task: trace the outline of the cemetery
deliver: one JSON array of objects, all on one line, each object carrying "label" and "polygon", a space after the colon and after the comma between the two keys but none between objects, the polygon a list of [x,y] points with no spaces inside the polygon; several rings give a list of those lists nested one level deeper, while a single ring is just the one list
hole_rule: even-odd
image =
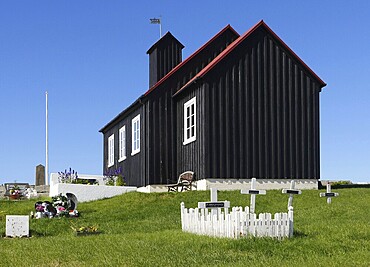
[{"label": "cemetery", "polygon": [[[79,217],[69,217],[57,216],[51,219],[46,217],[35,219],[30,218],[30,212],[35,210],[35,202],[52,200],[44,197],[36,199],[12,200],[4,199],[0,200],[0,251],[1,265],[8,266],[47,266],[40,263],[40,258],[34,248],[48,247],[53,249],[43,251],[42,257],[48,259],[49,265],[96,266],[103,264],[109,266],[182,266],[217,265],[240,266],[246,263],[258,266],[262,264],[270,266],[277,262],[282,265],[319,266],[323,262],[330,266],[347,265],[365,266],[369,262],[370,254],[367,248],[370,244],[368,223],[369,217],[365,211],[370,209],[370,195],[367,188],[337,189],[329,193],[339,193],[338,197],[332,196],[331,204],[327,204],[325,197],[320,197],[319,193],[326,193],[326,189],[318,190],[306,190],[299,194],[299,190],[289,187],[282,190],[264,190],[248,186],[242,190],[226,191],[194,191],[147,194],[131,192],[110,198],[84,202],[78,202]],[[255,214],[258,221],[261,214],[266,214],[287,213],[287,204],[294,207],[294,221],[293,236],[286,235],[282,238],[262,236],[257,231],[255,235],[245,232],[245,236],[215,238],[213,234],[196,233],[190,229],[185,231],[180,209],[182,201],[188,207],[204,211],[204,216],[215,216],[220,208],[225,214],[225,209],[229,209],[228,216],[233,212],[233,207],[239,208],[238,212]],[[20,262],[15,255],[21,255],[27,260]],[[77,234],[77,231],[91,231],[91,234]],[[23,238],[10,238],[6,235],[15,235]],[[184,254],[192,256],[189,264],[189,258],[183,258]],[[295,258],[286,256],[288,252]]]}]

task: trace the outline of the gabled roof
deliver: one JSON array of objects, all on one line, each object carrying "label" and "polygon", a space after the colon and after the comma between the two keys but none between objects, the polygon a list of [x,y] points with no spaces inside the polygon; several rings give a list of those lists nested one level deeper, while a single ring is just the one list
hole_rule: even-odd
[{"label": "gabled roof", "polygon": [[[239,34],[229,25],[226,26],[201,47],[191,55],[175,67],[155,84],[144,94],[138,98],[135,102],[121,112],[103,127],[98,132],[103,132],[107,129],[114,123],[131,111],[135,107],[143,102],[145,97],[154,90],[176,72],[178,71],[189,62],[192,58],[196,57],[199,53],[205,49],[215,40],[221,35],[228,30],[229,30],[235,34],[235,36],[239,37]],[[147,52],[148,55],[156,46],[159,41],[152,45]],[[171,36],[177,40],[169,31],[161,38],[167,38]],[[183,45],[180,43],[179,41],[180,45]]]},{"label": "gabled roof", "polygon": [[[172,75],[180,69],[185,65],[192,59],[197,56],[200,52],[207,48],[210,44],[227,30],[231,30],[236,36],[240,36],[229,24],[225,27],[201,47],[191,55],[175,67],[155,84],[143,95],[147,95],[155,89],[165,81]],[[147,53],[151,50],[149,49]]]},{"label": "gabled roof", "polygon": [[298,56],[271,30],[263,20],[260,21],[237,39],[216,57],[196,75],[173,95],[175,96],[185,89],[197,80],[201,78],[218,64],[224,58],[230,53],[241,43],[256,30],[261,27],[263,27],[276,39],[282,44],[284,48],[292,54],[295,59],[299,62],[307,69],[310,74],[318,80],[322,87],[326,86],[326,83],[319,78]]},{"label": "gabled roof", "polygon": [[165,35],[164,35],[155,43],[150,47],[146,53],[149,54],[151,53],[153,49],[154,49],[158,46],[159,42],[163,40],[164,39],[170,38],[175,40],[180,46],[182,48],[184,48],[184,45],[179,41],[168,31]]}]

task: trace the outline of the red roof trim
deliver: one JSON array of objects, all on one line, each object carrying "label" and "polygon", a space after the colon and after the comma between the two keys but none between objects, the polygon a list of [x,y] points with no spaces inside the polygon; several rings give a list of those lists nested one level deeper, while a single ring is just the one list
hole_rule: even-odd
[{"label": "red roof trim", "polygon": [[247,37],[257,28],[264,22],[262,20],[254,26],[241,36],[232,43],[223,51],[216,57],[205,67],[196,75],[186,84],[175,93],[174,96],[176,95],[186,88],[196,80],[202,77],[210,70],[228,54],[240,43]]},{"label": "red roof trim", "polygon": [[229,25],[231,24],[229,24],[225,27],[207,42],[201,47],[191,55],[172,69],[172,70],[163,77],[155,84],[144,94],[145,96],[147,95],[155,89],[166,80],[175,72],[179,69],[203,50],[209,45],[217,38],[228,29],[235,33],[237,36],[241,36]]},{"label": "red roof trim", "polygon": [[306,67],[309,72],[321,83],[322,87],[326,86],[326,83],[321,80],[290,48],[271,30],[263,20],[259,22],[237,39],[231,44],[223,51],[212,61],[205,67],[187,83],[172,96],[175,96],[191,84],[198,79],[202,77],[208,72],[225,57],[237,46],[259,27],[264,26],[268,31],[270,33],[280,42],[281,42],[286,49],[305,67]]}]

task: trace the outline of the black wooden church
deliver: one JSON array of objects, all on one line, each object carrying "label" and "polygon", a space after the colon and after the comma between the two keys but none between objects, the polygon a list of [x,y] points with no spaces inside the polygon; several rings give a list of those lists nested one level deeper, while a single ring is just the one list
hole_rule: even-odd
[{"label": "black wooden church", "polygon": [[146,52],[149,56],[149,90],[107,124],[100,131],[104,136],[104,171],[122,168],[128,185],[143,186],[151,184],[165,184],[177,181],[178,175],[187,170],[195,171],[196,179],[223,178],[296,179],[320,179],[319,94],[325,84],[262,20],[241,36],[229,24],[190,56],[182,62],[182,50],[183,46],[169,31]]}]

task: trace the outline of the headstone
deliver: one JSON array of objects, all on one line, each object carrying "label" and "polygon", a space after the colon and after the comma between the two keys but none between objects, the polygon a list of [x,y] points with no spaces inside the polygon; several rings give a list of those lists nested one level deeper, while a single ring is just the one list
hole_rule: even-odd
[{"label": "headstone", "polygon": [[256,185],[256,178],[252,178],[251,181],[251,188],[249,189],[243,189],[241,190],[241,194],[249,194],[251,195],[250,206],[250,213],[255,213],[255,196],[259,194],[264,195],[266,194],[266,191],[264,190],[257,190],[255,189]]},{"label": "headstone", "polygon": [[29,216],[19,215],[7,215],[6,218],[6,236],[9,237],[24,237],[24,236],[28,237],[29,235]]},{"label": "headstone", "polygon": [[77,209],[77,206],[78,202],[77,198],[74,194],[70,193],[66,193],[66,196],[68,200],[68,208],[69,210],[73,210]]},{"label": "headstone", "polygon": [[301,190],[295,189],[295,182],[296,181],[292,180],[290,185],[290,189],[284,189],[283,188],[282,193],[289,194],[288,205],[288,209],[289,211],[289,207],[293,206],[293,195],[301,194],[302,193]]},{"label": "headstone", "polygon": [[45,167],[43,165],[39,164],[40,165],[36,166],[36,179],[35,184],[36,186],[45,185]]},{"label": "headstone", "polygon": [[339,193],[337,193],[331,192],[331,185],[329,182],[327,185],[327,192],[325,193],[320,193],[320,197],[327,197],[327,203],[330,204],[331,204],[331,198],[334,197],[340,196],[339,195]]}]

